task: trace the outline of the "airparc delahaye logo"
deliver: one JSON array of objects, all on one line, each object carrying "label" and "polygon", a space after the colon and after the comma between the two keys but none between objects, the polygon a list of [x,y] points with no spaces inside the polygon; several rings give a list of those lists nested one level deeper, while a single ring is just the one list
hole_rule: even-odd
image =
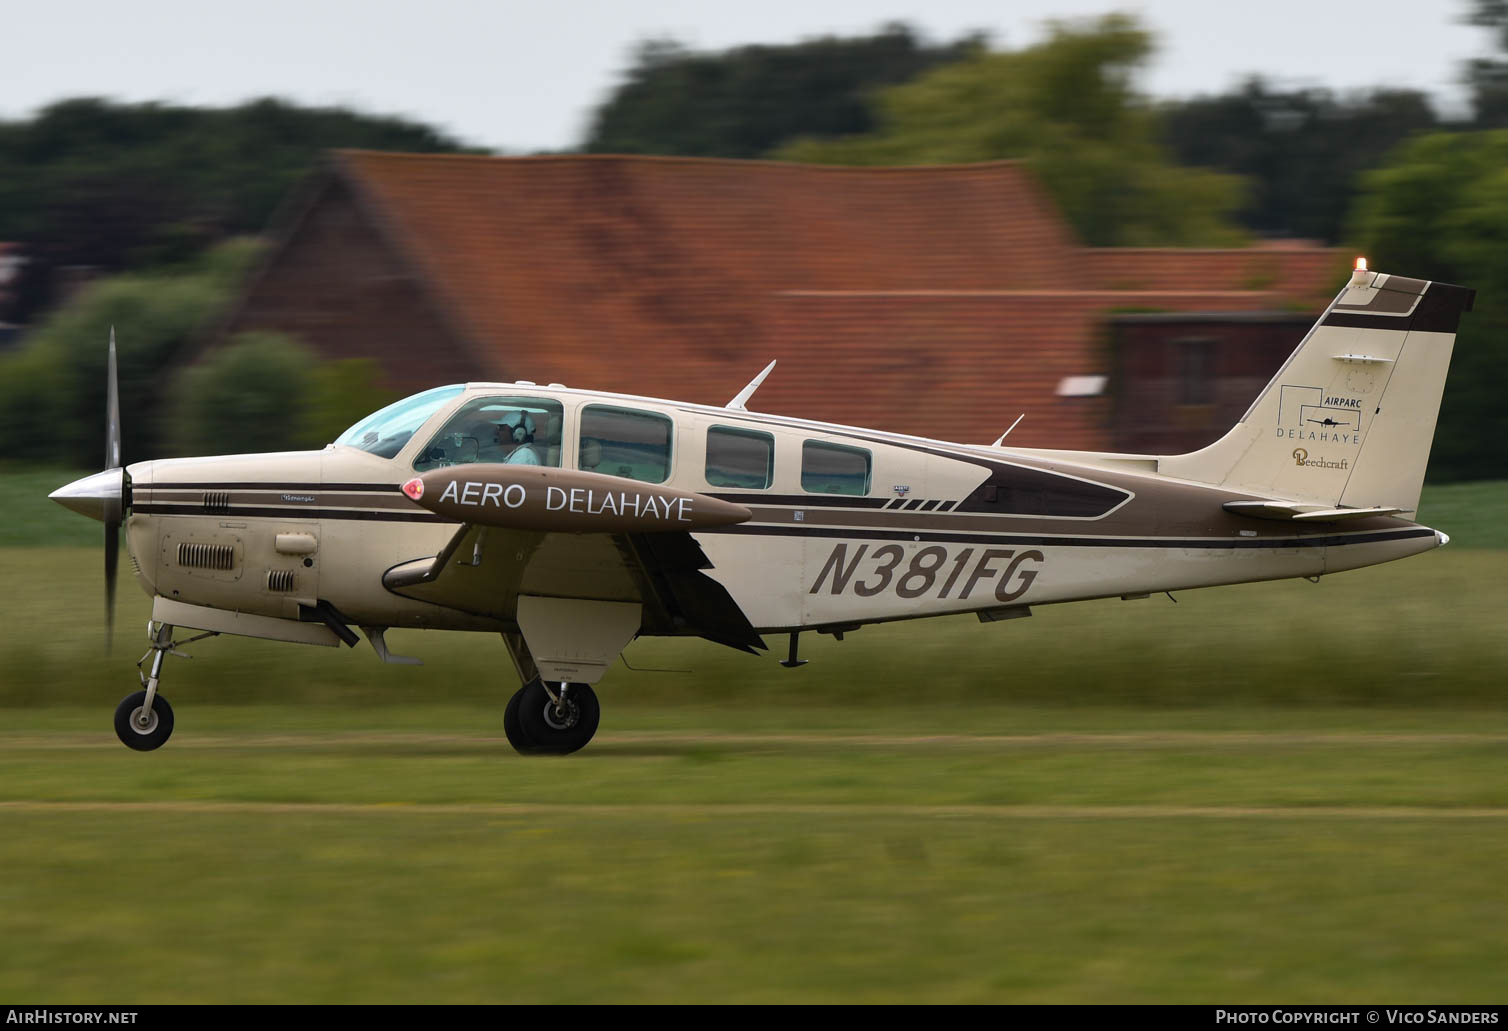
[{"label": "airparc delahaye logo", "polygon": [[[1305,442],[1357,446],[1362,438],[1363,398],[1329,394],[1321,387],[1286,385],[1280,387],[1278,422],[1275,434],[1280,438]],[[1301,461],[1297,464],[1315,465],[1314,461]]]}]

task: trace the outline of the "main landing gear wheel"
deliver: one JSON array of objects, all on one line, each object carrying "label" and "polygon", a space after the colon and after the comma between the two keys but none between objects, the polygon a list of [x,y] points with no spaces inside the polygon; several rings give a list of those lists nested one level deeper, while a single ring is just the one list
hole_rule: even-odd
[{"label": "main landing gear wheel", "polygon": [[118,706],[114,718],[114,727],[119,738],[127,747],[140,751],[150,751],[159,747],[169,739],[174,726],[174,715],[171,706],[161,694],[156,694],[150,711],[145,710],[147,692],[142,690],[127,696]]},{"label": "main landing gear wheel", "polygon": [[510,743],[520,754],[568,754],[583,748],[594,736],[600,720],[600,704],[590,685],[580,683],[544,685],[540,680],[533,680],[523,686],[510,700],[504,714],[504,729]]}]

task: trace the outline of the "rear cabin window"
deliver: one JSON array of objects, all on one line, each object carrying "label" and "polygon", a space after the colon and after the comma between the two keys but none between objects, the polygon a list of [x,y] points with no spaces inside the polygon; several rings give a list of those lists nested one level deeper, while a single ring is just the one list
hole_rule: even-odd
[{"label": "rear cabin window", "polygon": [[773,481],[774,438],[770,433],[716,426],[710,428],[707,432],[705,478],[710,486],[752,489],[768,489]]},{"label": "rear cabin window", "polygon": [[661,414],[601,405],[589,405],[582,410],[578,467],[583,470],[618,476],[650,483],[662,483],[669,477],[671,462],[672,421]]},{"label": "rear cabin window", "polygon": [[865,496],[869,491],[871,475],[871,454],[868,450],[823,442],[807,440],[803,444],[801,481],[803,490],[813,493]]}]

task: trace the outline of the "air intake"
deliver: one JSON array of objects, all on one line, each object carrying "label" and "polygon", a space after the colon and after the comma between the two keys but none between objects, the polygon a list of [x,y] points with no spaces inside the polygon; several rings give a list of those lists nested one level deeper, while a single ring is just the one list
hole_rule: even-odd
[{"label": "air intake", "polygon": [[293,590],[296,582],[294,570],[269,570],[267,576],[267,590],[274,592],[287,592]]},{"label": "air intake", "polygon": [[203,496],[203,508],[208,511],[217,512],[228,511],[231,494],[227,491],[206,491]]},{"label": "air intake", "polygon": [[177,552],[179,566],[216,570],[232,570],[234,562],[234,548],[230,545],[194,543],[179,543]]}]

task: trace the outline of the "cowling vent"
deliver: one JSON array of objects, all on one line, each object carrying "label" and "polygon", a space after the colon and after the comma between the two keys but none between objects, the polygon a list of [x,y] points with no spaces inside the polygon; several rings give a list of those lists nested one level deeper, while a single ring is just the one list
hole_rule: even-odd
[{"label": "cowling vent", "polygon": [[203,508],[208,511],[215,512],[223,512],[228,510],[230,501],[230,491],[206,491],[203,495]]},{"label": "cowling vent", "polygon": [[296,575],[294,570],[288,569],[274,569],[267,572],[267,590],[274,592],[285,592],[292,591],[296,584]]},{"label": "cowling vent", "polygon": [[223,544],[191,543],[185,542],[178,544],[177,554],[179,566],[217,570],[232,570],[234,561],[234,546]]}]

